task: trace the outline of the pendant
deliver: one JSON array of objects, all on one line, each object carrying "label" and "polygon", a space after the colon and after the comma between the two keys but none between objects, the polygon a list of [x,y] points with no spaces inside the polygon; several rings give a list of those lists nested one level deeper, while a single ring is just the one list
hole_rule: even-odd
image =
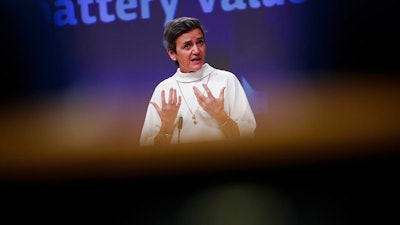
[{"label": "pendant", "polygon": [[197,122],[195,114],[192,115],[193,122],[196,126]]}]

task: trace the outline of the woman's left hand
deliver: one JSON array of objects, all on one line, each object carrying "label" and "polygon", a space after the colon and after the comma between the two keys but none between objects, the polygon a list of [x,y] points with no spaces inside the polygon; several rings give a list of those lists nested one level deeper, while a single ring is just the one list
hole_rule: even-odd
[{"label": "woman's left hand", "polygon": [[197,87],[193,87],[194,93],[200,106],[212,117],[220,123],[227,119],[227,115],[224,110],[224,91],[226,87],[223,87],[220,91],[219,98],[215,98],[212,93],[210,89],[208,88],[207,84],[203,84],[203,86],[207,95],[201,93],[199,89]]}]

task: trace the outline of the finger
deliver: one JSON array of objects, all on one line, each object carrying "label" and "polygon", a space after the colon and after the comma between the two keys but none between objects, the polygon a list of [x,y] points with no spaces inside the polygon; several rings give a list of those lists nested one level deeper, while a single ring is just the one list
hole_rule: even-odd
[{"label": "finger", "polygon": [[220,99],[224,99],[224,92],[226,88],[227,87],[223,87],[220,92],[219,97]]},{"label": "finger", "polygon": [[177,93],[176,89],[173,89],[173,101],[175,105],[177,102]]},{"label": "finger", "polygon": [[181,96],[178,97],[177,107],[179,110],[181,103]]},{"label": "finger", "polygon": [[211,91],[208,87],[207,84],[202,84],[206,92],[208,97],[210,97],[214,98],[214,96],[213,96]]},{"label": "finger", "polygon": [[170,88],[169,93],[168,103],[173,104],[173,88]]},{"label": "finger", "polygon": [[156,104],[158,103],[152,102],[150,102],[155,108],[158,114],[161,116],[161,108]]},{"label": "finger", "polygon": [[195,96],[198,97],[200,94],[200,92],[198,88],[194,86],[193,88]]},{"label": "finger", "polygon": [[167,104],[165,98],[165,92],[163,89],[161,92],[161,97],[162,105],[166,105]]},{"label": "finger", "polygon": [[197,87],[193,87],[194,93],[199,103],[200,103],[204,100],[202,98],[204,97],[200,92],[198,88]]}]

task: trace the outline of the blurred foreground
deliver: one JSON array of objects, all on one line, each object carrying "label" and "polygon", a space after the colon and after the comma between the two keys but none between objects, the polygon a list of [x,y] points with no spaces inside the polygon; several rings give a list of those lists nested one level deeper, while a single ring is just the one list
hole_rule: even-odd
[{"label": "blurred foreground", "polygon": [[397,182],[399,134],[399,92],[397,79],[393,78],[379,81],[355,78],[317,82],[299,83],[269,89],[268,113],[257,116],[258,127],[256,139],[227,143],[223,142],[175,145],[168,147],[138,147],[138,140],[145,110],[138,111],[137,102],[120,104],[114,99],[95,92],[50,97],[6,105],[1,109],[0,184],[4,194],[3,203],[6,207],[2,219],[17,223],[36,222],[52,224],[91,223],[118,224],[231,224],[245,224],[249,225],[268,224],[362,224],[369,222],[384,224],[397,220],[395,210],[390,206],[398,196]]},{"label": "blurred foreground", "polygon": [[[342,79],[307,82],[298,81],[269,87],[268,98],[268,113],[257,116],[257,139],[231,143],[209,143],[166,147],[142,148],[137,145],[147,103],[144,99],[125,102],[117,99],[125,99],[112,93],[102,93],[96,90],[77,91],[58,96],[48,96],[3,106],[0,112],[1,138],[0,176],[7,178],[51,176],[85,176],[100,170],[128,173],[164,173],[170,168],[174,167],[176,172],[185,172],[188,166],[195,170],[202,169],[211,170],[237,164],[253,165],[253,159],[261,166],[271,164],[289,164],[293,161],[310,161],[379,154],[397,149],[400,131],[400,108],[398,102],[400,94],[397,78],[387,78],[379,80],[350,78],[345,80],[341,74]],[[241,162],[241,158],[250,160]],[[208,165],[202,168],[203,163]]]}]

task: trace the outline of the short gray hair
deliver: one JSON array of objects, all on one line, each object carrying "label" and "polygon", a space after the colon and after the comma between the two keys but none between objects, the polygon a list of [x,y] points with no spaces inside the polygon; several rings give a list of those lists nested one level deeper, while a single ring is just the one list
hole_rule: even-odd
[{"label": "short gray hair", "polygon": [[167,23],[163,34],[163,42],[164,46],[167,50],[170,49],[174,52],[176,53],[176,40],[181,34],[186,33],[193,30],[198,28],[201,30],[203,37],[205,32],[204,28],[199,19],[195,18],[187,17],[180,17],[172,20]]}]

